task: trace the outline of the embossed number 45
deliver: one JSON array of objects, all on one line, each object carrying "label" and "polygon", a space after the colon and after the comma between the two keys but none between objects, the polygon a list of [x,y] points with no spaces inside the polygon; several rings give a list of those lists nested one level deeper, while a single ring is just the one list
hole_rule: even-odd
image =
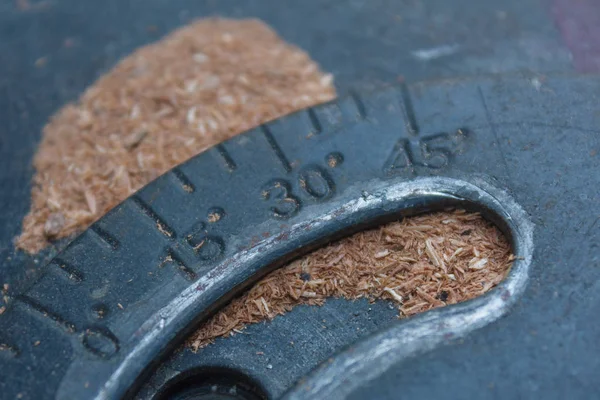
[{"label": "embossed number 45", "polygon": [[448,165],[453,155],[459,152],[462,143],[466,137],[467,133],[466,129],[459,129],[453,134],[442,133],[418,138],[403,138],[398,141],[394,147],[384,166],[384,170],[390,174],[411,168],[415,166],[423,167],[431,169],[439,169]]}]

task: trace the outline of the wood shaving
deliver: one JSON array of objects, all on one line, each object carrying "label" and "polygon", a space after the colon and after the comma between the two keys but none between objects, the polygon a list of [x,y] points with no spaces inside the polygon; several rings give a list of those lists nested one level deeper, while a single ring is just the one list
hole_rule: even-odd
[{"label": "wood shaving", "polygon": [[417,216],[360,233],[324,247],[269,274],[240,297],[234,300],[201,326],[187,343],[195,351],[212,343],[216,338],[229,336],[249,325],[282,315],[300,304],[321,305],[330,297],[341,297],[352,300],[361,298],[389,300],[397,305],[400,319],[435,308],[460,302],[479,296],[502,281],[510,269],[513,259],[509,244],[498,229],[477,214],[456,210]]},{"label": "wood shaving", "polygon": [[16,242],[17,247],[36,254],[53,240],[65,237],[82,230],[141,187],[174,166],[224,140],[260,124],[297,110],[333,99],[335,94],[331,75],[322,73],[306,53],[284,42],[267,26],[256,20],[209,19],[198,21],[178,30],[156,43],[141,48],[123,60],[85,92],[76,104],[69,104],[59,111],[44,128],[42,141],[34,161],[36,172],[32,193],[32,208],[23,223],[22,233]]}]

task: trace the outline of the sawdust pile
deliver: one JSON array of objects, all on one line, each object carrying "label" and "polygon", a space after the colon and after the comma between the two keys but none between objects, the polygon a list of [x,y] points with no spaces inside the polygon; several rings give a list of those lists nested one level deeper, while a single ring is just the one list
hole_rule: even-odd
[{"label": "sawdust pile", "polygon": [[188,341],[188,345],[195,351],[210,344],[216,338],[233,334],[249,324],[271,319],[288,311],[298,304],[322,305],[328,297],[383,299],[391,300],[398,305],[399,317],[407,317],[434,308],[461,302],[481,295],[502,281],[508,272],[513,260],[509,244],[498,229],[478,215],[457,210],[417,216],[360,233],[318,250],[268,275],[240,297],[234,300],[204,324]]},{"label": "sawdust pile", "polygon": [[296,110],[333,99],[335,94],[331,75],[322,73],[306,53],[284,42],[271,30],[260,21],[211,19],[196,22],[173,33],[157,43],[141,48],[125,59],[84,93],[78,103],[68,105],[58,112],[44,129],[42,141],[34,161],[36,172],[32,194],[32,207],[23,224],[23,232],[16,242],[19,248],[35,253],[49,244],[49,240],[61,238],[82,230],[138,189],[167,170],[217,143],[257,125]]}]

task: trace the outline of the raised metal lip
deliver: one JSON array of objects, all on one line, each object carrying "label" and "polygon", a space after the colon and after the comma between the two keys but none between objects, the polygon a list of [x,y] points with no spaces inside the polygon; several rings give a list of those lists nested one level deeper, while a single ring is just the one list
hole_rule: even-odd
[{"label": "raised metal lip", "polygon": [[[333,399],[345,399],[360,385],[381,375],[392,366],[418,353],[432,349],[446,340],[459,338],[496,320],[507,312],[520,296],[526,287],[534,247],[533,236],[534,226],[527,214],[507,193],[492,186],[481,180],[478,185],[466,184],[482,194],[479,202],[503,218],[510,234],[516,259],[506,279],[486,295],[460,304],[431,311],[414,318],[402,321],[361,341],[338,354],[312,371],[309,375],[284,395],[283,399],[292,400],[322,398]],[[449,184],[453,186],[455,182],[448,182],[443,179],[436,178],[433,186]]]},{"label": "raised metal lip", "polygon": [[[460,200],[482,205],[503,219],[508,228],[517,258],[507,278],[488,295],[457,305],[428,312],[419,317],[407,320],[360,342],[349,350],[338,355],[331,363],[322,365],[297,388],[286,395],[291,399],[332,397],[342,398],[353,390],[357,381],[351,377],[360,375],[362,379],[372,379],[400,360],[420,351],[433,347],[449,337],[460,337],[493,321],[506,313],[525,288],[533,251],[533,226],[527,214],[508,193],[491,185],[485,178],[471,175],[462,179],[439,177],[421,177],[408,180],[394,179],[370,182],[367,187],[347,189],[358,194],[350,201],[330,201],[324,213],[321,209],[320,216],[310,221],[312,231],[317,232],[333,221],[343,219],[349,216],[383,208],[393,209],[396,205],[400,210],[407,201],[425,197]],[[159,310],[144,324],[142,337],[132,338],[136,345],[110,376],[94,398],[99,399],[119,398],[128,388],[123,384],[142,372],[145,357],[152,353],[157,340],[180,319],[189,318],[189,314],[208,292],[248,263],[257,263],[271,252],[281,247],[280,239],[272,236],[253,247],[237,253],[220,264],[181,293],[167,305]],[[306,222],[290,225],[286,232],[290,241],[306,235]],[[334,378],[341,367],[347,379],[341,380]],[[355,355],[367,348],[371,348],[368,358]],[[383,354],[387,355],[376,367],[372,361]]]}]

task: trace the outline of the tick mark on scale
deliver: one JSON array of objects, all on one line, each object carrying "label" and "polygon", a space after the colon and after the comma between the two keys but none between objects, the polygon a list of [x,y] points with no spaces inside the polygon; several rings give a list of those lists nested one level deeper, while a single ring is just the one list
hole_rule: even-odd
[{"label": "tick mark on scale", "polygon": [[97,222],[90,227],[90,231],[95,233],[99,239],[113,250],[117,250],[120,245],[119,241],[109,233],[98,225]]},{"label": "tick mark on scale", "polygon": [[137,196],[132,196],[131,200],[138,208],[142,213],[154,221],[156,228],[160,233],[169,238],[174,239],[176,235],[174,230],[162,220],[152,208],[140,198]]},{"label": "tick mark on scale", "polygon": [[70,333],[74,333],[76,329],[74,324],[68,321],[64,318],[50,310],[45,306],[39,303],[35,300],[25,295],[21,295],[15,299],[24,305],[30,310],[47,319],[51,320],[56,323]]},{"label": "tick mark on scale", "polygon": [[171,172],[172,172],[172,176],[176,179],[184,190],[184,191],[188,193],[192,193],[195,191],[195,187],[187,176],[178,168],[174,168]]},{"label": "tick mark on scale", "polygon": [[229,172],[233,172],[237,167],[236,163],[234,161],[229,153],[225,147],[224,144],[217,144],[219,145],[215,146],[216,151],[220,156],[224,162],[226,167],[229,171]]},{"label": "tick mark on scale", "polygon": [[84,274],[80,271],[74,267],[59,258],[56,258],[49,264],[55,267],[55,270],[60,272],[70,280],[74,282],[79,283],[84,280]]},{"label": "tick mark on scale", "polygon": [[276,140],[272,134],[270,130],[266,125],[262,125],[261,130],[267,141],[270,147],[275,154],[280,163],[286,172],[291,173],[292,167],[289,161],[281,149]]}]

